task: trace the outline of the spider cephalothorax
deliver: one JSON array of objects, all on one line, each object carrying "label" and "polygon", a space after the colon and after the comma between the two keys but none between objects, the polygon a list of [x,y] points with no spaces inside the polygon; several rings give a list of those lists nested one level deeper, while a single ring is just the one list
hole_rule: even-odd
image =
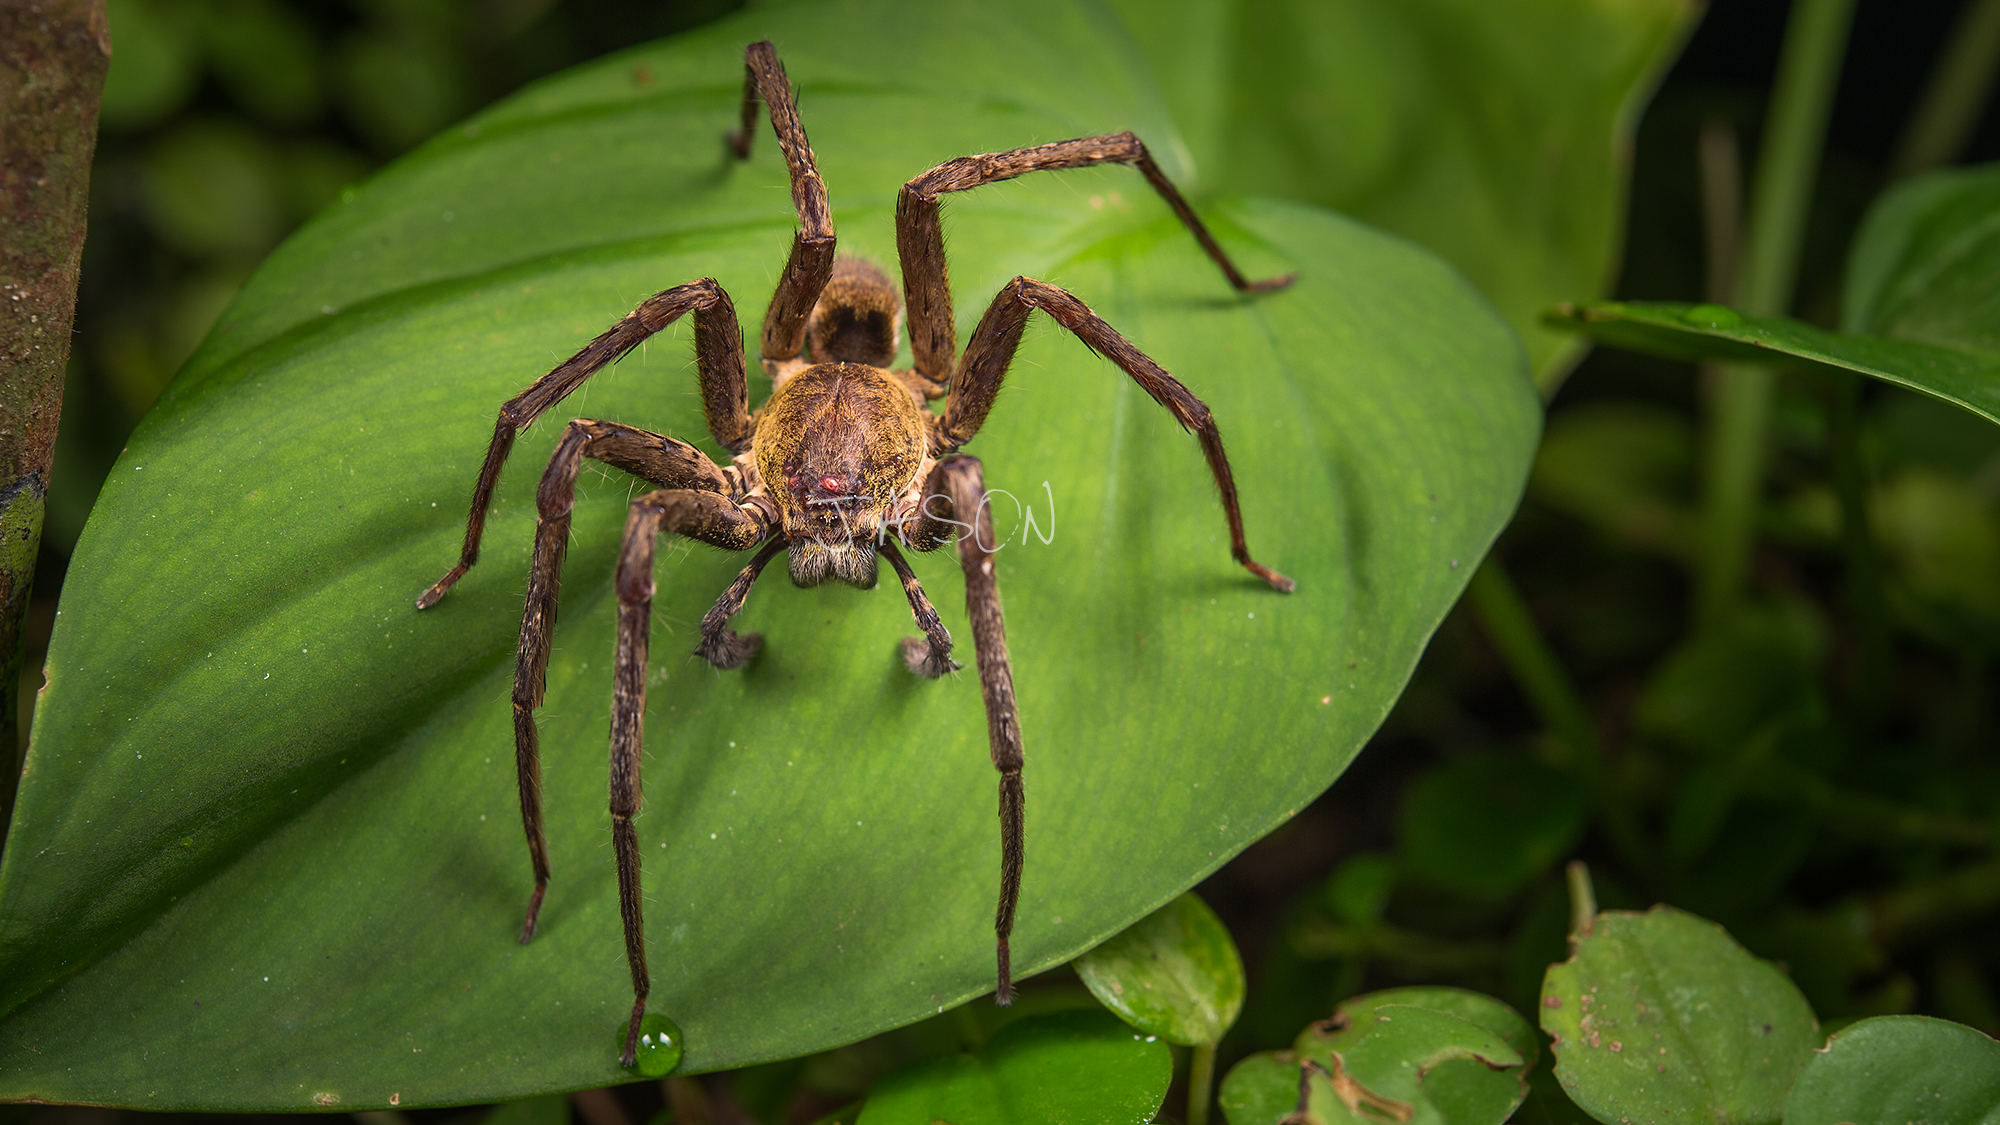
[{"label": "spider cephalothorax", "polygon": [[807,341],[814,363],[782,370],[775,376],[773,396],[757,414],[752,449],[757,471],[779,513],[781,533],[789,548],[789,572],[795,584],[809,588],[832,578],[865,589],[875,586],[877,544],[894,509],[911,507],[915,489],[930,466],[929,437],[921,395],[886,369],[897,349],[901,317],[900,301],[887,275],[873,264],[859,259],[839,259],[808,321]]},{"label": "spider cephalothorax", "polygon": [[[996,915],[997,1000],[1007,1004],[1013,995],[1009,951],[1024,855],[1023,751],[991,553],[996,549],[979,460],[956,452],[977,434],[994,404],[1030,313],[1037,308],[1119,367],[1198,438],[1218,487],[1236,561],[1279,591],[1291,591],[1292,581],[1252,560],[1245,541],[1235,486],[1218,428],[1202,401],[1064,289],[1019,276],[1001,288],[959,356],[943,249],[939,196],[1035,172],[1122,162],[1141,171],[1240,293],[1283,287],[1290,277],[1251,283],[1241,275],[1132,133],[1092,137],[948,161],[906,183],[899,198],[896,230],[904,299],[881,268],[859,259],[837,259],[827,198],[776,51],[765,41],[749,47],[741,129],[729,138],[737,157],[746,157],[761,97],[787,161],[801,227],[763,323],[759,355],[774,392],[754,415],[749,409],[744,350],[732,303],[712,278],[657,293],[578,353],[503,405],[475,488],[461,558],[416,604],[433,606],[474,563],[496,481],[517,433],[600,369],[684,315],[692,314],[704,414],[712,436],[735,456],[722,467],[687,443],[618,423],[578,419],[568,424],[537,490],[538,523],[513,691],[520,800],[536,883],[520,938],[532,938],[550,874],[541,820],[537,725],[577,475],[585,457],[612,465],[659,486],[632,501],[615,582],[619,605],[611,732],[613,832],[627,954],[635,996],[622,1063],[633,1065],[649,984],[643,940],[636,816],[656,540],[663,531],[755,555],[704,618],[695,652],[718,668],[738,668],[754,657],[762,639],[728,629],[765,565],[783,549],[795,584],[875,586],[878,555],[895,569],[923,637],[902,641],[910,671],[932,679],[954,668],[951,638],[898,548],[929,551],[954,541],[964,577],[993,763],[1000,775],[1001,887]],[[891,371],[906,308],[914,366]]]}]

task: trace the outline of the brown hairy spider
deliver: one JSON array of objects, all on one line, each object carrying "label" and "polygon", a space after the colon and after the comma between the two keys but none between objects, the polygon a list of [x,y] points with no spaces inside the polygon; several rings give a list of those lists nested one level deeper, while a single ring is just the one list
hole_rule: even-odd
[{"label": "brown hairy spider", "polygon": [[[619,605],[611,731],[611,811],[625,942],[635,996],[622,1064],[633,1066],[649,985],[642,934],[639,849],[632,820],[640,806],[640,754],[656,539],[666,531],[732,550],[759,550],[704,618],[696,653],[721,670],[742,667],[757,653],[762,638],[728,629],[764,566],[783,550],[795,585],[810,587],[832,580],[867,589],[876,585],[878,554],[896,571],[923,637],[903,639],[902,653],[911,672],[930,679],[956,669],[947,632],[897,545],[930,552],[956,537],[1000,796],[1003,857],[997,917],[997,1002],[1012,1002],[1009,950],[1023,863],[1023,754],[992,554],[996,549],[979,460],[956,452],[976,436],[994,403],[1031,311],[1041,308],[1092,350],[1111,359],[1198,438],[1218,486],[1236,561],[1281,592],[1294,582],[1250,558],[1234,484],[1216,425],[1203,402],[1065,290],[1021,276],[1004,285],[958,358],[938,197],[1031,173],[1124,162],[1139,169],[1239,291],[1249,293],[1284,287],[1291,275],[1253,283],[1242,276],[1132,133],[1091,137],[948,161],[907,182],[900,194],[896,232],[915,368],[892,371],[903,312],[890,278],[872,262],[837,258],[827,196],[777,52],[768,40],[748,47],[741,128],[728,137],[735,156],[747,159],[760,96],[788,165],[800,228],[763,324],[760,351],[774,391],[759,411],[750,411],[741,331],[730,299],[712,278],[661,291],[502,407],[475,487],[460,561],[417,600],[419,610],[435,605],[475,561],[494,486],[517,434],[598,371],[690,311],[707,428],[734,459],[720,467],[688,443],[622,424],[580,419],[569,422],[537,491],[538,523],[513,690],[520,804],[536,882],[520,937],[531,940],[550,875],[541,817],[536,708],[541,704],[577,475],[585,457],[620,468],[659,487],[632,500],[615,581]],[[943,396],[942,416],[924,404]]]}]

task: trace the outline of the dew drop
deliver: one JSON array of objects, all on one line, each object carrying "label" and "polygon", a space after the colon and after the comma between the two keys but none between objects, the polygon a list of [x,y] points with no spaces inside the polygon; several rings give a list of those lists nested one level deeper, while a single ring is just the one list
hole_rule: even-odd
[{"label": "dew drop", "polygon": [[1712,304],[1700,304],[1686,310],[1682,315],[1683,321],[1693,326],[1717,329],[1728,329],[1740,327],[1743,323],[1741,315],[1728,307]]},{"label": "dew drop", "polygon": [[[672,1073],[678,1066],[683,1056],[682,1032],[672,1021],[661,1015],[649,1013],[642,1017],[635,1063],[626,1069],[644,1078],[660,1078]],[[617,1034],[619,1057],[623,1057],[628,1025],[621,1020]]]}]

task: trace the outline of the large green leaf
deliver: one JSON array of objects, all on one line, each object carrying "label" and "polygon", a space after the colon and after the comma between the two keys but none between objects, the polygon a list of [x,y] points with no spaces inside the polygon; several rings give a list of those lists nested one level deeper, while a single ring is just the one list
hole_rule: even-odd
[{"label": "large green leaf", "polygon": [[1115,0],[1155,68],[1207,188],[1279,196],[1328,205],[1429,246],[1466,272],[1524,336],[1537,378],[1548,386],[1564,374],[1581,350],[1538,321],[1541,310],[1560,300],[1605,292],[1615,277],[1624,229],[1630,141],[1640,110],[1702,9],[1694,0],[1415,0],[1386,4],[1370,0]]},{"label": "large green leaf", "polygon": [[[417,1105],[491,1100],[618,1081],[611,1043],[629,1000],[604,812],[614,553],[633,481],[589,474],[577,508],[543,722],[544,791],[555,877],[534,943],[513,940],[530,881],[515,806],[508,695],[538,473],[561,426],[526,434],[504,479],[481,564],[433,611],[410,602],[455,556],[464,504],[498,403],[657,288],[717,277],[754,329],[794,228],[782,162],[765,134],[747,167],[723,159],[749,40],[774,37],[797,84],[846,250],[893,262],[893,193],[913,173],[953,155],[1131,126],[1174,152],[1173,119],[1123,53],[1115,17],[1052,1],[997,10],[965,3],[796,5],[761,11],[545,81],[435,141],[347,197],[273,255],[130,443],[73,558],[0,884],[0,1095],[167,1108]],[[1450,267],[1408,244],[1301,204],[1210,198],[1201,206],[1250,272],[1301,271],[1292,290],[1237,299],[1136,175],[1114,167],[1018,182],[952,201],[949,223],[961,331],[1017,272],[1070,286],[1209,401],[1230,440],[1253,549],[1300,584],[1283,598],[1235,568],[1200,450],[1127,379],[1060,332],[1037,326],[976,452],[991,484],[1032,505],[1046,543],[1003,510],[1000,567],[1028,758],[1028,858],[1014,958],[1023,974],[1070,959],[1178,894],[1329,785],[1388,711],[1429,635],[1518,499],[1540,419],[1517,341]],[[915,681],[896,656],[911,621],[897,590],[796,590],[774,571],[743,616],[768,642],[748,670],[718,675],[684,654],[695,622],[744,560],[674,544],[659,562],[643,843],[654,1008],[680,1024],[690,1072],[801,1054],[910,1021],[990,989],[999,834],[976,680]],[[683,325],[592,382],[558,413],[625,419],[706,444]],[[955,635],[968,640],[951,558],[915,560]]]}]

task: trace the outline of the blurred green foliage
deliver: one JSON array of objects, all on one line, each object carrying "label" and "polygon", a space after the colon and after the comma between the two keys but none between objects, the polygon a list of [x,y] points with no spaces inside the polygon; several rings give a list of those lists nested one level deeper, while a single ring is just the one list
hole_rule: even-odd
[{"label": "blurred green foliage", "polygon": [[[1781,376],[1748,600],[1711,628],[1697,629],[1690,602],[1702,545],[1701,468],[1709,389],[1695,364],[1598,349],[1555,397],[1525,505],[1497,549],[1584,720],[1586,747],[1554,723],[1469,606],[1446,623],[1376,744],[1318,808],[1237,862],[1238,877],[1296,888],[1264,948],[1250,952],[1252,998],[1230,1043],[1234,1057],[1280,1045],[1286,1031],[1363,988],[1451,982],[1533,1005],[1544,968],[1563,959],[1568,920],[1556,853],[1590,858],[1604,906],[1628,909],[1666,902],[1722,923],[1756,955],[1777,962],[1831,1029],[1880,1013],[1927,1012],[2000,1033],[2000,772],[1993,687],[2000,580],[2000,427],[1960,407],[1877,382],[1862,385],[1853,422],[1842,428],[1843,372],[1792,372]],[[1897,119],[1871,148],[1841,126],[1856,113],[1844,92],[1814,196],[1795,315],[1819,329],[1870,332],[1991,355],[1977,309],[1995,293],[1987,263],[2000,176],[1990,165],[1890,189],[1885,172]],[[1671,78],[1641,127],[1622,299],[1702,301],[1705,258],[1697,139],[1704,125],[1728,127],[1747,167],[1761,116],[1755,89]],[[1925,19],[1940,36],[1954,12],[1862,6],[1847,66],[1862,75]],[[1855,85],[1904,113],[1933,55],[1901,58],[1905,93]],[[1515,1119],[1578,1121],[1578,1111],[1549,1085]],[[1329,854],[1331,873],[1315,874],[1287,851]],[[1221,877],[1202,890],[1234,924]],[[1967,156],[1996,155],[1992,120]]]}]

